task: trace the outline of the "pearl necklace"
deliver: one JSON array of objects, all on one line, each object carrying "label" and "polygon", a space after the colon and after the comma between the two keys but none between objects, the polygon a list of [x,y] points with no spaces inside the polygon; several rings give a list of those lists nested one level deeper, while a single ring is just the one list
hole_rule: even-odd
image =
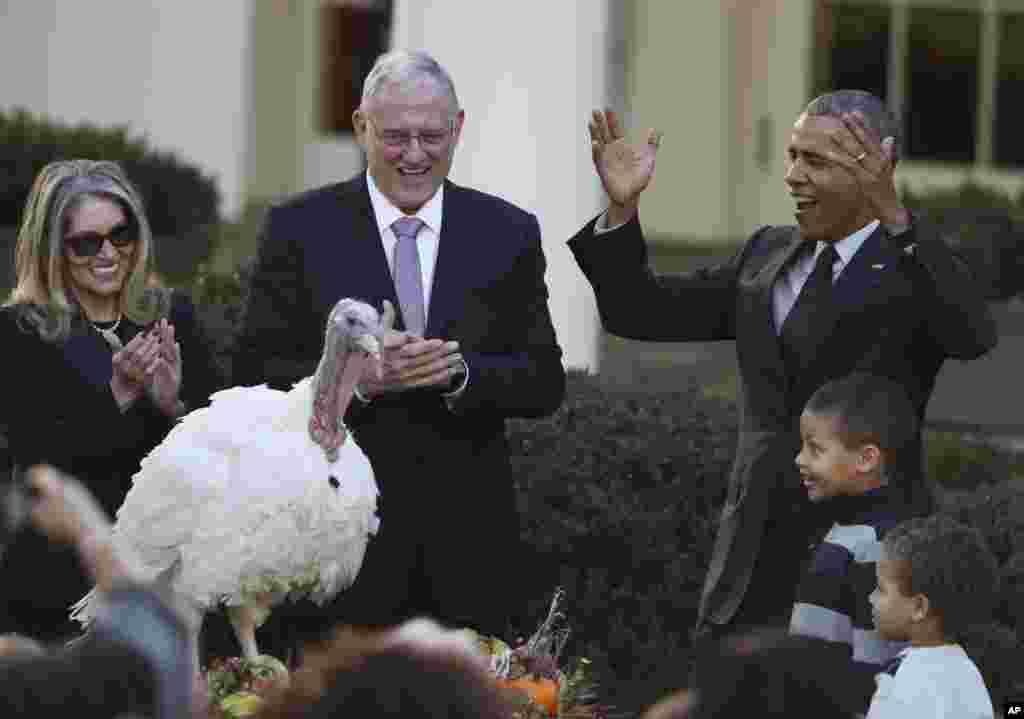
[{"label": "pearl necklace", "polygon": [[115,352],[119,351],[123,348],[123,344],[120,339],[115,333],[124,315],[119,315],[112,326],[108,328],[102,328],[95,323],[89,320],[89,324],[99,333]]}]

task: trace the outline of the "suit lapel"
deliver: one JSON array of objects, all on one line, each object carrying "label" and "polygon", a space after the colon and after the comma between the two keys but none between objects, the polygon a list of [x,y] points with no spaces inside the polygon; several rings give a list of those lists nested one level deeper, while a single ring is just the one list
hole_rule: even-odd
[{"label": "suit lapel", "polygon": [[885,291],[884,286],[886,282],[899,275],[897,268],[899,256],[893,254],[887,243],[888,232],[881,226],[867,238],[841,273],[834,286],[834,311],[827,326],[821,331],[824,339],[818,359],[818,366],[832,366],[836,359],[835,353],[849,352],[850,337],[859,336],[857,329],[839,327],[845,323],[855,319],[860,324],[876,321],[865,317],[869,303],[877,302],[879,293]]},{"label": "suit lapel", "polygon": [[782,272],[790,268],[803,243],[798,230],[794,230],[791,239],[777,251],[758,273],[757,277],[759,293],[763,307],[768,315],[767,325],[776,336],[780,328],[775,327],[774,312],[774,287]]},{"label": "suit lapel", "polygon": [[446,179],[444,189],[442,224],[428,310],[426,333],[428,337],[443,337],[450,318],[458,314],[458,308],[465,284],[465,268],[468,264],[468,253],[471,249],[472,227],[473,219],[460,188]]},{"label": "suit lapel", "polygon": [[335,248],[332,264],[341,267],[346,279],[344,285],[347,295],[368,301],[379,309],[384,299],[389,300],[396,310],[395,328],[405,328],[394,284],[370,199],[365,174],[359,176],[341,186],[339,190],[339,197],[343,206],[348,209],[348,215],[338,228],[344,237],[330,244]]},{"label": "suit lapel", "polygon": [[845,316],[858,313],[868,300],[875,287],[881,283],[890,262],[885,246],[886,230],[880,225],[864,242],[855,254],[848,265],[843,269],[833,288],[833,310],[821,323],[818,338],[807,338],[807,342],[817,342],[819,351],[818,358],[826,364],[830,364],[829,351],[839,347],[840,343],[830,340],[834,334],[837,323]]},{"label": "suit lapel", "polygon": [[[774,319],[774,289],[781,276],[790,269],[804,241],[797,227],[792,228],[790,238],[779,245],[750,279],[755,300],[749,324],[743,335],[752,338],[751,343],[761,355],[759,364],[763,371],[773,367],[791,382],[796,379],[783,359],[781,343]],[[844,316],[860,311],[871,295],[895,267],[899,258],[886,248],[886,232],[880,227],[864,243],[838,278],[834,289],[835,311],[817,341],[823,341],[821,361],[828,363],[827,353],[838,344],[822,340],[835,332],[836,323]]]},{"label": "suit lapel", "polygon": [[864,304],[866,298],[872,287],[879,285],[885,278],[887,271],[893,269],[896,258],[892,257],[886,245],[887,232],[881,224],[865,241],[837,279],[834,289],[835,302],[839,313],[843,314]]},{"label": "suit lapel", "polygon": [[758,334],[757,343],[766,354],[766,361],[784,373],[785,367],[775,322],[774,307],[774,287],[781,274],[791,266],[795,256],[802,246],[802,239],[798,231],[793,230],[792,237],[775,251],[753,278],[757,305],[753,326]]}]

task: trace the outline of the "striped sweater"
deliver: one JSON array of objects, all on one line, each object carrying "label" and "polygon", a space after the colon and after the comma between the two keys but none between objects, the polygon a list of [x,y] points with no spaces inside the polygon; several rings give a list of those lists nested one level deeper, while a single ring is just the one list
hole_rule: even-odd
[{"label": "striped sweater", "polygon": [[851,662],[851,695],[855,703],[866,710],[875,688],[874,676],[906,645],[902,642],[893,642],[882,639],[874,628],[869,597],[876,587],[875,565],[881,552],[881,540],[891,527],[910,516],[902,504],[892,500],[890,491],[885,486],[856,497],[833,498],[837,520],[815,551],[807,570],[798,587],[790,624],[791,633],[820,638],[836,643],[837,649],[845,651]]}]

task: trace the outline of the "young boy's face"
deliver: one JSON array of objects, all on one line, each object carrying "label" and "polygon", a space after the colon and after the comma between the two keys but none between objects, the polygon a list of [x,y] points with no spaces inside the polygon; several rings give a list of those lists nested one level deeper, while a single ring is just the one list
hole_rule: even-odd
[{"label": "young boy's face", "polygon": [[904,593],[905,561],[885,559],[884,554],[876,564],[877,587],[869,597],[875,627],[881,638],[894,641],[908,641],[914,614],[918,605],[913,597]]},{"label": "young boy's face", "polygon": [[816,502],[842,495],[861,494],[864,490],[860,481],[863,475],[863,448],[849,449],[842,442],[837,432],[838,420],[834,415],[804,411],[800,420],[802,447],[795,460],[810,501]]}]

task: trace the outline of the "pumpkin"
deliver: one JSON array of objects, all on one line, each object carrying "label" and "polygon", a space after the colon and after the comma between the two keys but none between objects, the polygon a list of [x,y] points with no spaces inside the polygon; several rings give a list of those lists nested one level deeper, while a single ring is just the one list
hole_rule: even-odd
[{"label": "pumpkin", "polygon": [[552,679],[527,675],[517,679],[505,680],[498,680],[498,684],[503,688],[521,691],[527,694],[531,702],[545,709],[549,716],[556,717],[558,710],[558,694],[559,686],[557,681]]}]

